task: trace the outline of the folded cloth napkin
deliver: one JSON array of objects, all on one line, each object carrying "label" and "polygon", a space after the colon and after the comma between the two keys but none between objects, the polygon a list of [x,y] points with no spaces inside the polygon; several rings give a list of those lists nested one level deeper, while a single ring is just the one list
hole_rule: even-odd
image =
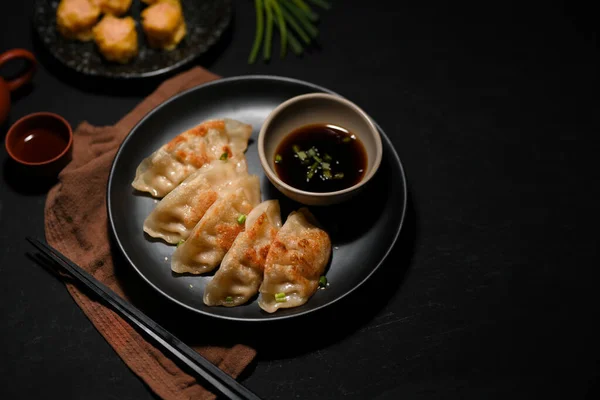
[{"label": "folded cloth napkin", "polygon": [[[108,286],[126,300],[127,294],[116,276],[111,255],[106,206],[106,188],[109,171],[119,145],[137,122],[151,110],[172,96],[184,90],[220,78],[207,71],[196,67],[166,81],[114,126],[95,127],[83,121],[74,132],[72,161],[59,175],[59,183],[50,190],[45,207],[45,232],[47,242]],[[73,298],[98,330],[134,373],[139,377],[162,399],[213,399],[214,395],[199,385],[195,378],[187,374],[110,309],[90,298],[70,282],[65,284]],[[230,348],[211,346],[194,348],[202,355],[232,376],[237,377],[256,355],[253,349],[243,345],[237,345]]]}]

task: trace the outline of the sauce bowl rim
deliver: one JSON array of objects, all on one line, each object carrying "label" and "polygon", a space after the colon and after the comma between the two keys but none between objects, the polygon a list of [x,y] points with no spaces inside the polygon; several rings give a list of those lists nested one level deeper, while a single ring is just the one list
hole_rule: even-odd
[{"label": "sauce bowl rim", "polygon": [[[258,153],[261,164],[268,178],[287,190],[300,195],[323,198],[346,194],[355,191],[369,182],[378,170],[381,163],[383,152],[383,147],[379,131],[370,116],[361,108],[351,101],[341,96],[324,93],[309,93],[290,98],[279,105],[270,113],[263,123],[259,132],[258,139]],[[355,184],[344,189],[328,192],[312,192],[299,189],[286,183],[277,176],[265,154],[265,137],[272,121],[284,110],[295,103],[313,99],[325,99],[334,101],[340,103],[351,110],[365,121],[368,128],[369,134],[373,137],[375,145],[374,163],[360,181]],[[367,157],[373,156],[367,152]]]}]

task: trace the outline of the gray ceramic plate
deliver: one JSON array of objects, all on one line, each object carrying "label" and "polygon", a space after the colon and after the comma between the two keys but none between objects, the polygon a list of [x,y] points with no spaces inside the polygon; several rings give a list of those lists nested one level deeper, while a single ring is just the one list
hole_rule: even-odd
[{"label": "gray ceramic plate", "polygon": [[93,41],[85,42],[65,39],[56,31],[56,10],[60,0],[36,0],[33,17],[33,25],[41,41],[53,56],[66,66],[74,70],[87,75],[117,78],[137,78],[154,76],[169,72],[193,60],[208,50],[219,38],[230,23],[232,12],[232,0],[181,0],[188,31],[186,36],[176,49],[167,52],[150,48],[146,43],[140,23],[140,12],[146,6],[138,0],[134,0],[128,14],[134,18],[137,23],[139,43],[139,54],[130,64],[122,65],[105,61],[97,50]]},{"label": "gray ceramic plate", "polygon": [[170,260],[175,247],[150,238],[142,232],[143,223],[156,204],[155,199],[135,192],[131,185],[138,164],[156,149],[176,135],[206,119],[228,117],[252,124],[253,132],[246,155],[250,173],[260,176],[263,200],[277,198],[280,202],[283,221],[291,211],[302,206],[282,196],[272,185],[263,173],[256,147],[258,133],[265,118],[277,105],[294,96],[314,92],[331,92],[324,88],[305,82],[285,78],[262,76],[247,76],[219,80],[194,88],[175,97],[153,110],[134,127],[119,149],[113,163],[108,183],[107,202],[109,220],[116,243],[136,271],[157,291],[171,300],[198,313],[226,319],[245,321],[262,321],[300,316],[336,302],[364,283],[383,262],[395,243],[403,222],[406,206],[406,182],[401,162],[390,141],[382,130],[383,156],[380,168],[363,192],[349,202],[333,206],[309,208],[331,236],[333,246],[333,256],[325,274],[330,284],[325,290],[318,290],[305,305],[291,309],[285,309],[269,314],[260,309],[255,298],[245,305],[231,308],[206,306],[203,302],[204,287],[212,276],[181,276],[171,272]]}]

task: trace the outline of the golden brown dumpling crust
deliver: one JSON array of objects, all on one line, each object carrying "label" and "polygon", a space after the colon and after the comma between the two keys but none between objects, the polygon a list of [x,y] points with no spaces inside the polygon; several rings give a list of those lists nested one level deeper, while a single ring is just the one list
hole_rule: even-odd
[{"label": "golden brown dumpling crust", "polygon": [[127,63],[137,55],[138,51],[138,44],[137,33],[135,27],[135,22],[132,17],[118,18],[107,14],[93,29],[94,39],[101,53],[107,60],[122,63]]},{"label": "golden brown dumpling crust", "polygon": [[167,50],[172,50],[179,44],[186,34],[186,26],[181,5],[177,0],[162,0],[148,7],[141,13],[142,21],[142,26],[151,47]]},{"label": "golden brown dumpling crust", "polygon": [[116,16],[122,16],[128,11],[132,4],[132,0],[91,0],[96,2],[96,3],[104,14],[108,14]]},{"label": "golden brown dumpling crust", "polygon": [[58,6],[56,15],[57,21],[57,29],[62,36],[71,39],[75,39],[83,41],[88,41],[93,38],[92,29],[98,20],[100,13],[100,9],[93,3],[89,0],[61,0]]}]

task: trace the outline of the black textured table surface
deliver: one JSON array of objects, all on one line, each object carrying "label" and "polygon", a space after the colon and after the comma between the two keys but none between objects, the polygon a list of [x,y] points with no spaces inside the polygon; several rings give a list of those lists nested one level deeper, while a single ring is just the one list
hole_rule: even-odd
[{"label": "black textured table surface", "polygon": [[[363,9],[358,1],[337,1],[331,10],[322,14],[320,48],[300,59],[294,57],[250,66],[246,63],[254,32],[253,1],[237,0],[232,26],[216,47],[196,62],[220,75],[275,74],[306,80],[329,88],[357,102],[385,129],[396,148],[407,173],[410,199],[407,218],[399,242],[384,266],[360,290],[324,312],[276,325],[222,324],[206,318],[203,332],[186,332],[188,315],[148,293],[152,317],[183,338],[227,343],[237,339],[257,347],[258,357],[240,379],[264,399],[317,398],[369,399],[422,398],[598,398],[600,370],[599,332],[594,322],[599,314],[597,269],[599,264],[597,230],[598,136],[598,47],[592,9],[579,4],[526,6],[521,2],[393,2]],[[2,147],[0,151],[0,398],[150,399],[156,397],[134,376],[74,303],[62,284],[27,257],[26,235],[43,236],[43,209],[47,188],[33,186],[19,175]],[[73,126],[84,120],[97,125],[113,124],[156,87],[158,79],[120,85],[75,77],[53,64],[33,38],[30,22],[32,0],[2,2],[0,9],[0,52],[20,46],[34,51],[42,63],[32,85],[14,96],[9,120],[0,130],[3,139],[9,125],[27,113],[45,110],[63,114]]]}]

